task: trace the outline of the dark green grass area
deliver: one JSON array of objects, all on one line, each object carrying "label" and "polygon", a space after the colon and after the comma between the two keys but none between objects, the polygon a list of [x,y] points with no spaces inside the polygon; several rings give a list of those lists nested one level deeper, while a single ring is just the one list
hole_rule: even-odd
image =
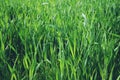
[{"label": "dark green grass area", "polygon": [[0,0],[0,80],[120,80],[120,0],[24,0]]}]

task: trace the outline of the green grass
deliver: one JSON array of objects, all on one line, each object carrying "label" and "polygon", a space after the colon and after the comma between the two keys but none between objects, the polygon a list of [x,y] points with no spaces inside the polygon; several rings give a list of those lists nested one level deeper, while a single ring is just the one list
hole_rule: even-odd
[{"label": "green grass", "polygon": [[120,1],[118,0],[60,0],[18,0],[0,0],[0,80],[119,80],[120,78]]}]

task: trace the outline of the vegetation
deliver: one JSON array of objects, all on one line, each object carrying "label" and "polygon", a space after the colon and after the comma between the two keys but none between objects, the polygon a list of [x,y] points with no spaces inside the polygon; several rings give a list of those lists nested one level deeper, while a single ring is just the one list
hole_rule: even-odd
[{"label": "vegetation", "polygon": [[0,80],[120,80],[120,0],[0,0]]}]

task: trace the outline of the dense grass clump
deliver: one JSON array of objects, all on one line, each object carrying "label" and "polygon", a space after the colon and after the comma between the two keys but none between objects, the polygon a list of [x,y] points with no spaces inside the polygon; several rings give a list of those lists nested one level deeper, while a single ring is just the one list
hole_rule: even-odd
[{"label": "dense grass clump", "polygon": [[0,0],[0,80],[120,80],[120,0],[18,0]]}]

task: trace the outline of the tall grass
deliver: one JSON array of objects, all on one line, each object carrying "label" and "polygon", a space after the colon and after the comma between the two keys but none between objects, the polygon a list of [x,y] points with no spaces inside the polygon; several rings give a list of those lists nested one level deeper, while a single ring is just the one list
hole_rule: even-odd
[{"label": "tall grass", "polygon": [[60,0],[18,0],[0,0],[0,80],[119,80],[120,78],[120,1],[118,0]]}]

